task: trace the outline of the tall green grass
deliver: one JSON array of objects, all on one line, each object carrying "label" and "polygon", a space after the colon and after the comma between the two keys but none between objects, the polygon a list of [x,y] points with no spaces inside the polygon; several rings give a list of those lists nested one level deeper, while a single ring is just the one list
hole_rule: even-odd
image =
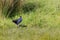
[{"label": "tall green grass", "polygon": [[[18,13],[18,15],[14,15],[16,16],[11,19],[12,18],[4,18],[0,17],[0,33],[1,37],[0,35],[0,40],[60,40],[60,30],[59,32],[60,28],[60,7],[59,3],[60,5],[60,0],[32,0],[34,1],[30,0],[25,0],[24,4],[25,3],[24,5],[30,3],[36,4],[34,5],[36,6],[34,10],[30,11],[30,10],[26,12],[22,12],[25,10],[21,9],[23,10],[19,12],[21,13]],[[18,17],[21,16],[23,17],[23,20],[21,24],[27,25],[27,27],[23,27],[17,28],[17,26],[11,21],[14,19],[20,18]],[[27,8],[29,8],[28,6]],[[31,4],[31,6],[32,6],[32,5]]]}]

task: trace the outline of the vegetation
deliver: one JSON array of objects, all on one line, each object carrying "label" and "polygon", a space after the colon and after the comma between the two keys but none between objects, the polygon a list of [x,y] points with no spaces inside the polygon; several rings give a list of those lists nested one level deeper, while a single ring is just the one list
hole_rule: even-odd
[{"label": "vegetation", "polygon": [[[4,13],[2,13],[2,9],[3,7],[1,4],[1,0],[0,3],[1,7],[0,8],[0,40],[60,40],[60,0],[25,0],[23,4],[20,9],[19,8],[18,5],[16,10],[17,10],[19,9],[19,11],[18,12],[14,10],[16,9],[13,7],[15,9],[9,14],[8,12],[7,14],[8,10],[7,11],[8,7],[6,9],[3,9],[4,10],[5,10]],[[21,25],[24,24],[22,25],[27,25],[27,27],[23,27],[21,26],[20,28],[16,28],[18,27],[11,21],[14,19],[20,18],[18,17],[21,16],[23,17],[23,21],[22,21]],[[6,14],[7,12],[6,16],[5,17],[5,12]]]}]

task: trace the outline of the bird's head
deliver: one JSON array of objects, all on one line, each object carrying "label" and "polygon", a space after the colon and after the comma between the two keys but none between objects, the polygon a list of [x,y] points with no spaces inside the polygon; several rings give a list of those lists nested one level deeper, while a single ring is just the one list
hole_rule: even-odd
[{"label": "bird's head", "polygon": [[19,17],[22,18],[22,16]]},{"label": "bird's head", "polygon": [[20,17],[22,17],[21,15]]}]

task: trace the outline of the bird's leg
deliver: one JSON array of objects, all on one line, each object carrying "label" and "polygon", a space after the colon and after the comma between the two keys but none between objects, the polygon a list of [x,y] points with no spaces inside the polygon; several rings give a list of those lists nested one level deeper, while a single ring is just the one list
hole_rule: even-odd
[{"label": "bird's leg", "polygon": [[18,24],[17,27],[20,27]]},{"label": "bird's leg", "polygon": [[19,25],[16,26],[19,27]]}]

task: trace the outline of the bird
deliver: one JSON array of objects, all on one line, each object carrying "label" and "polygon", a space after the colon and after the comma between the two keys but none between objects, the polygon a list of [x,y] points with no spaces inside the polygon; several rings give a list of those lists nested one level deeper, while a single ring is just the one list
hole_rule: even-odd
[{"label": "bird", "polygon": [[18,24],[22,22],[22,16],[19,16],[21,17],[15,20],[13,20],[13,24],[14,23],[18,26],[20,25]]}]

